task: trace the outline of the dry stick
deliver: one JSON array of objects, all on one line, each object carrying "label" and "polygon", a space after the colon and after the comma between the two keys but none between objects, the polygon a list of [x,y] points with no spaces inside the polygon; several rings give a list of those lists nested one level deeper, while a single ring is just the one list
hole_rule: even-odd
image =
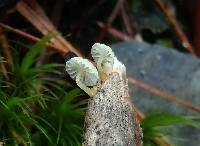
[{"label": "dry stick", "polygon": [[125,1],[121,6],[121,13],[125,27],[128,34],[129,35],[132,37],[134,37],[135,34],[134,33],[131,23],[131,19],[126,10],[125,3],[128,1]]},{"label": "dry stick", "polygon": [[181,105],[185,106],[185,107],[197,112],[200,112],[200,107],[196,106],[195,106],[191,103],[185,101],[181,99],[176,97],[176,96],[171,95],[165,92],[163,92],[158,89],[144,83],[140,81],[136,80],[133,78],[129,77],[128,80],[131,83],[138,86],[139,87],[144,89],[149,92],[164,98],[171,101],[175,102]]},{"label": "dry stick", "polygon": [[[27,18],[29,18],[28,20],[38,29],[44,34],[46,35],[47,34],[50,32],[57,32],[55,28],[51,22],[47,17],[43,11],[40,7],[35,0],[34,0],[30,2],[29,3],[22,0],[18,2],[17,6],[16,6],[18,11],[22,13],[21,14]],[[62,48],[62,44],[55,41],[55,44],[60,48]],[[31,7],[30,5],[31,2]]]},{"label": "dry stick", "polygon": [[[51,22],[53,23],[55,28],[59,27],[58,26],[59,21],[61,16],[62,8],[62,0],[56,0],[58,1],[54,1],[52,11],[50,17]],[[37,66],[45,63],[46,59],[49,55],[51,51],[48,51],[50,50],[46,47],[44,48],[43,48],[38,58],[36,65]],[[41,8],[40,6],[39,8]],[[42,13],[41,11],[40,13]],[[32,2],[33,4],[33,1]]]},{"label": "dry stick", "polygon": [[1,41],[0,46],[1,46],[3,55],[6,61],[6,67],[9,71],[10,70],[13,68],[13,59],[9,44],[7,39],[1,28],[0,29],[0,43]]},{"label": "dry stick", "polygon": [[122,4],[123,6],[124,0],[118,0],[116,5],[115,6],[115,7],[111,13],[111,14],[108,19],[107,24],[108,26],[112,24],[112,23],[116,18],[120,11],[121,7]]},{"label": "dry stick", "polygon": [[[51,32],[57,32],[56,28],[54,26],[45,14],[44,12],[37,3],[36,1],[30,1],[28,2],[21,0],[17,2],[16,9],[28,20],[41,32],[45,35],[46,35]],[[52,42],[58,49],[65,50],[65,53],[68,53],[69,51],[74,53],[78,56],[82,56],[80,52],[75,49],[72,45],[61,36],[60,35],[58,36],[52,40]],[[32,3],[33,3],[33,5],[29,4]]]},{"label": "dry stick", "polygon": [[41,16],[39,17],[43,17],[41,18],[45,19],[45,21],[49,23],[50,22],[51,23],[49,19],[46,15],[43,10],[39,5],[36,0],[30,0],[32,1],[28,0],[20,0],[23,1],[25,4],[26,2],[27,7],[28,6],[36,12],[34,13],[38,13],[37,14]]},{"label": "dry stick", "polygon": [[176,35],[178,36],[182,43],[183,47],[185,47],[189,52],[194,53],[194,50],[192,46],[186,36],[176,20],[169,12],[165,7],[165,6],[162,0],[155,0],[156,3],[159,7],[168,20],[175,31]]},{"label": "dry stick", "polygon": [[3,31],[0,27],[0,47],[2,50],[2,52],[1,52],[4,59],[2,59],[6,61],[1,62],[0,60],[0,69],[2,72],[6,80],[9,80],[10,79],[9,75],[9,71],[12,70],[13,66],[13,60],[9,44],[7,39],[4,33],[3,32]]},{"label": "dry stick", "polygon": [[[40,9],[38,11],[35,7],[35,10],[30,7],[25,1],[22,0],[18,2],[16,6],[16,9],[28,20],[41,32],[46,35],[47,34],[50,32],[55,32],[55,31],[54,27],[50,24],[49,25],[49,21],[47,21],[46,17],[43,16],[43,14]],[[61,44],[57,44],[57,42],[54,42],[56,46],[59,46],[57,47],[62,48]],[[39,16],[38,13],[41,13]],[[34,11],[37,10],[37,12]],[[33,6],[35,6],[34,4]]]},{"label": "dry stick", "polygon": [[8,72],[5,66],[5,65],[4,61],[3,64],[1,61],[0,66],[0,70],[3,74],[6,80],[10,80],[9,75],[8,77]]},{"label": "dry stick", "polygon": [[108,17],[107,24],[103,28],[98,38],[96,39],[99,41],[103,39],[107,33],[108,29],[111,25],[112,23],[115,19],[119,13],[121,8],[122,3],[123,5],[124,0],[118,0],[114,8],[111,13],[112,14]]},{"label": "dry stick", "polygon": [[[0,23],[0,28],[8,30],[21,36],[25,38],[26,38],[31,41],[36,42],[40,40],[41,39],[32,35],[22,31],[18,29],[16,29],[7,25],[6,25],[2,23]],[[63,50],[59,49],[53,45],[51,44],[47,44],[48,47],[54,50],[63,53],[61,54],[66,54],[67,53],[66,50]]]},{"label": "dry stick", "polygon": [[[131,38],[131,37],[116,29],[110,26],[108,28],[107,26],[107,31],[114,36],[122,40],[133,40],[133,38]],[[99,21],[98,23],[97,21],[97,25],[101,28],[104,29],[106,26],[104,23]]]},{"label": "dry stick", "polygon": [[134,105],[134,110],[135,110],[137,114],[137,118],[140,122],[141,121],[145,118],[145,114],[141,111]]}]

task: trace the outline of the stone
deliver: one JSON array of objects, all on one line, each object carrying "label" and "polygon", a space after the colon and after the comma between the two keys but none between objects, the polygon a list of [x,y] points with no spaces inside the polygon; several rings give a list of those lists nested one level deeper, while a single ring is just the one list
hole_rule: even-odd
[{"label": "stone", "polygon": [[[142,42],[126,41],[128,42],[123,42],[112,45],[112,48],[119,60],[126,66],[127,70],[127,76],[132,77],[147,84],[157,88],[165,92],[169,93],[178,97],[195,105],[200,106],[200,61],[198,58],[191,54],[182,53],[172,48],[167,48],[159,45]],[[147,114],[154,112],[177,114],[187,116],[193,116],[200,117],[200,113],[195,112],[180,105],[176,103],[169,101],[142,89],[134,85],[130,84],[129,87],[131,92],[130,94],[134,103],[139,109]],[[182,128],[178,128],[173,130],[173,135],[178,136],[184,139],[184,141],[175,140],[174,143],[178,145],[185,146],[195,146],[199,145],[200,141],[200,130],[192,127],[186,127]]]}]

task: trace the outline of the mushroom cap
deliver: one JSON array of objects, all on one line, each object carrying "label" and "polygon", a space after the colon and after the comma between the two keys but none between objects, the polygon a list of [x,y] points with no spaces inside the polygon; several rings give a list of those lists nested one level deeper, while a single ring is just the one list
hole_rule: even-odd
[{"label": "mushroom cap", "polygon": [[102,64],[105,65],[103,64],[108,63],[112,66],[114,63],[114,57],[115,57],[114,53],[110,47],[104,44],[96,43],[92,46],[92,48],[91,53],[93,58],[96,63],[97,63],[99,58],[102,58],[103,59]]},{"label": "mushroom cap", "polygon": [[98,80],[99,80],[99,77],[98,72],[94,65],[86,59],[84,59],[81,57],[76,57],[72,58],[68,61],[66,63],[66,70],[72,79],[76,80],[77,75],[79,75],[80,79],[79,80],[87,86],[92,86],[96,85]]}]

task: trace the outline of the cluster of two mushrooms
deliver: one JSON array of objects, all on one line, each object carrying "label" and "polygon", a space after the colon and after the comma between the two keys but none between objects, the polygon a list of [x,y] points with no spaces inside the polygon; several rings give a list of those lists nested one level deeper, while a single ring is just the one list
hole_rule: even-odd
[{"label": "cluster of two mushrooms", "polygon": [[118,72],[119,73],[121,77],[125,77],[126,73],[126,71],[125,67],[116,57],[114,53],[110,47],[103,44],[97,43],[96,43],[92,46],[91,53],[96,65],[96,67],[88,60],[81,57],[75,57],[66,62],[66,70],[72,79],[74,79],[79,87],[86,92],[89,96],[93,96],[95,95],[97,91],[97,87],[96,86],[98,81],[104,81],[110,73],[114,72]]}]

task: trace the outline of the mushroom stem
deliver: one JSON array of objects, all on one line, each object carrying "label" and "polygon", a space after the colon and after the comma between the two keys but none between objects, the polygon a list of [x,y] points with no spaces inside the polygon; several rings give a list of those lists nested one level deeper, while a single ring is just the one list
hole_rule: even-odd
[{"label": "mushroom stem", "polygon": [[102,81],[106,80],[106,75],[102,66],[102,63],[104,58],[99,58],[97,62],[97,69],[99,73],[100,78]]}]

